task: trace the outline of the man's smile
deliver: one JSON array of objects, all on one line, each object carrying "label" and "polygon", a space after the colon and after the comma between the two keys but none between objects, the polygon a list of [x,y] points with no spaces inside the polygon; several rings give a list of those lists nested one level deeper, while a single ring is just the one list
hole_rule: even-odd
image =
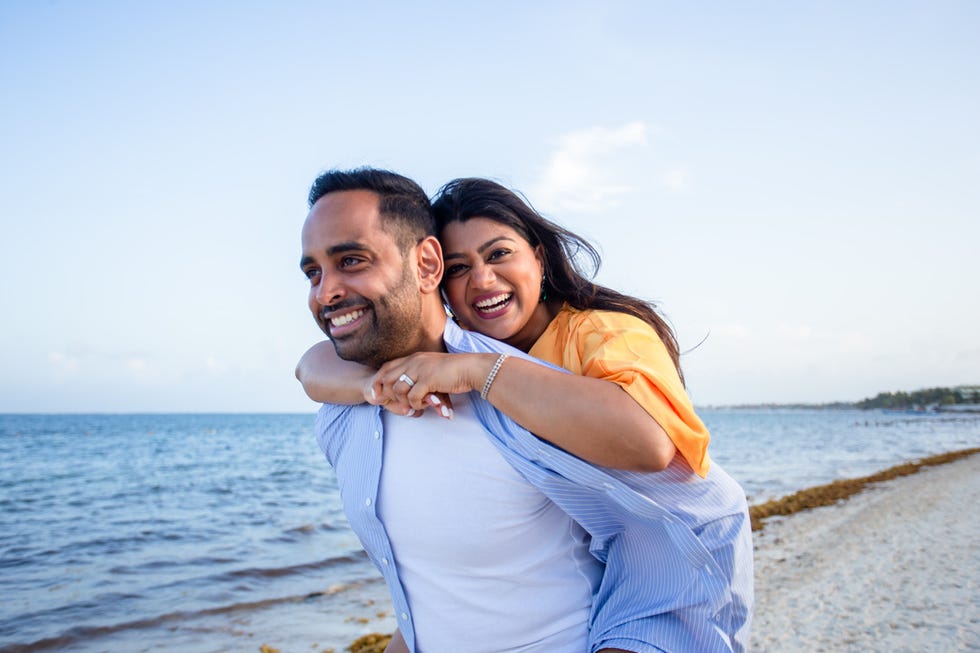
[{"label": "man's smile", "polygon": [[368,309],[364,307],[358,307],[347,309],[324,309],[321,313],[322,322],[328,326],[330,338],[335,338],[342,337],[354,331],[363,321],[363,317],[368,313]]}]

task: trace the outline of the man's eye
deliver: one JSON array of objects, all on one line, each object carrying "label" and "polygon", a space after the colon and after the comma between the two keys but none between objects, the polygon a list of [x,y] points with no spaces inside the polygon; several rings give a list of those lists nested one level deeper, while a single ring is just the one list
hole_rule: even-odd
[{"label": "man's eye", "polygon": [[319,270],[315,268],[310,268],[305,270],[304,271],[304,275],[308,280],[313,281],[315,277],[319,275]]},{"label": "man's eye", "polygon": [[360,258],[351,256],[341,258],[339,262],[339,267],[344,268],[348,268],[357,265],[363,261]]}]

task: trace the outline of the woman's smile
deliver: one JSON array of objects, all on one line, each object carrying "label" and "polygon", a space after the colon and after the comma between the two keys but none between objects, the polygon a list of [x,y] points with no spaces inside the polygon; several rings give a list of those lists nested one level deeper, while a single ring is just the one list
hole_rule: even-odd
[{"label": "woman's smile", "polygon": [[475,311],[484,319],[492,319],[500,316],[512,305],[513,293],[497,293],[487,296],[478,297],[476,301],[472,304]]}]

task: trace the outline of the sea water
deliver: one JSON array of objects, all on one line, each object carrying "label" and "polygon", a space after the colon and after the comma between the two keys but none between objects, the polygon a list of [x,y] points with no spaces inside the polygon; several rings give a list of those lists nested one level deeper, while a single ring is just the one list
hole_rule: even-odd
[{"label": "sea water", "polygon": [[[289,651],[342,650],[356,636],[373,631],[390,632],[395,626],[385,586],[348,528],[334,478],[312,435],[313,415],[0,415],[0,651],[258,651],[262,643]],[[883,411],[777,409],[705,409],[699,412],[712,432],[711,457],[741,483],[752,504],[840,478],[863,476],[907,460],[980,445],[980,415],[887,413]]]}]

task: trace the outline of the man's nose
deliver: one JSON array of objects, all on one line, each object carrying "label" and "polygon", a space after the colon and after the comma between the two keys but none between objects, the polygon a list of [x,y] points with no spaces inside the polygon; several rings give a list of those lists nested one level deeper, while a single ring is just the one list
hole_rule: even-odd
[{"label": "man's nose", "polygon": [[322,274],[319,282],[315,290],[314,296],[317,302],[323,306],[328,306],[333,304],[340,300],[343,295],[343,291],[340,285],[337,281],[336,275],[330,275]]}]

